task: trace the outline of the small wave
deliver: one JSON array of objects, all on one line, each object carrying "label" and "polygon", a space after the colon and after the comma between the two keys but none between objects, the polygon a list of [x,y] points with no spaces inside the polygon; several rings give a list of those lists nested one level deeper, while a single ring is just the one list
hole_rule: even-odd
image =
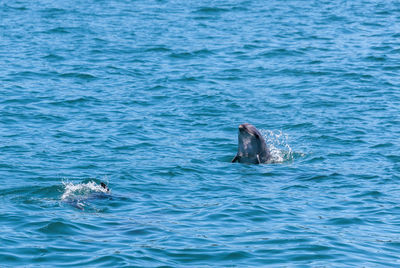
[{"label": "small wave", "polygon": [[69,99],[52,101],[53,102],[49,102],[50,105],[61,106],[66,106],[81,105],[94,103],[98,101],[96,98],[88,96],[84,96],[80,97],[77,97]]},{"label": "small wave", "polygon": [[79,231],[80,227],[79,229],[75,224],[70,224],[62,221],[56,220],[46,224],[42,227],[38,229],[38,231],[44,234],[49,235],[77,235]]},{"label": "small wave", "polygon": [[293,56],[293,57],[297,56],[301,56],[305,54],[304,52],[296,50],[290,50],[283,48],[279,48],[275,49],[264,51],[259,54],[259,56],[268,58],[277,57]]},{"label": "small wave", "polygon": [[364,58],[366,60],[364,61],[377,62],[382,62],[387,61],[387,58],[384,56],[379,56],[371,55],[369,56],[368,56]]},{"label": "small wave", "polygon": [[197,13],[206,13],[211,14],[209,13],[213,14],[217,13],[226,12],[230,10],[228,9],[216,7],[202,7],[198,9],[194,12]]},{"label": "small wave", "polygon": [[65,58],[61,56],[54,54],[51,53],[43,57],[42,58],[46,60],[54,62],[59,61],[65,60]]},{"label": "small wave", "polygon": [[59,8],[44,8],[46,9],[40,10],[40,12],[45,13],[63,13],[67,11],[67,10]]},{"label": "small wave", "polygon": [[66,34],[71,33],[71,29],[69,29],[65,27],[57,27],[50,29],[44,32],[44,33],[51,34],[57,33],[60,34]]},{"label": "small wave", "polygon": [[172,50],[163,46],[154,46],[156,47],[151,47],[146,49],[145,52],[169,52]]},{"label": "small wave", "polygon": [[213,51],[205,48],[202,49],[201,49],[190,51],[179,51],[181,52],[176,51],[169,54],[169,57],[173,58],[184,59],[189,59],[195,57],[206,57],[210,55],[213,55],[214,53]]},{"label": "small wave", "polygon": [[65,78],[77,78],[87,80],[92,80],[97,78],[97,77],[91,74],[85,73],[72,72],[70,73],[64,73],[60,74],[60,77]]},{"label": "small wave", "polygon": [[11,9],[20,11],[24,11],[29,10],[29,8],[24,6],[12,6],[8,4],[5,4],[1,7],[4,8],[5,11],[7,11],[7,9]]},{"label": "small wave", "polygon": [[196,50],[192,53],[195,55],[211,55],[215,53],[211,50],[207,49],[198,49],[200,50]]},{"label": "small wave", "polygon": [[185,59],[191,58],[194,55],[188,52],[184,52],[178,53],[173,52],[175,53],[172,53],[168,56],[172,58]]}]

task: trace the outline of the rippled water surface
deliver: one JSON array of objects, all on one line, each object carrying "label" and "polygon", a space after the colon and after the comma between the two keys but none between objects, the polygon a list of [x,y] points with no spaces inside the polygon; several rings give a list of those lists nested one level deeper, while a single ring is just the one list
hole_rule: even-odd
[{"label": "rippled water surface", "polygon": [[[0,1],[0,267],[48,267],[71,266],[119,267],[126,266],[149,267],[165,266],[174,267],[235,267],[286,266],[353,267],[400,266],[400,142],[400,4],[396,1],[134,1],[122,0],[100,1]],[[273,164],[249,165],[230,162],[237,150],[237,126],[245,121],[259,127],[278,162]]]}]

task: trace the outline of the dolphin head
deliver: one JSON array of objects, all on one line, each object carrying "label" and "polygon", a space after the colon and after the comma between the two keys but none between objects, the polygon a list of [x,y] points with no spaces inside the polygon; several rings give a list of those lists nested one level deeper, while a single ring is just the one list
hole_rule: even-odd
[{"label": "dolphin head", "polygon": [[238,161],[244,163],[264,163],[269,160],[270,154],[265,141],[261,133],[252,125],[248,123],[243,124],[239,125],[238,140],[238,154],[237,152]]},{"label": "dolphin head", "polygon": [[107,186],[104,182],[100,182],[102,183],[100,184],[102,188],[103,188],[108,192],[109,192],[109,188]]},{"label": "dolphin head", "polygon": [[239,125],[238,141],[239,145],[239,152],[246,156],[259,154],[262,150],[264,147],[265,143],[264,139],[261,134],[253,125],[246,123]]}]

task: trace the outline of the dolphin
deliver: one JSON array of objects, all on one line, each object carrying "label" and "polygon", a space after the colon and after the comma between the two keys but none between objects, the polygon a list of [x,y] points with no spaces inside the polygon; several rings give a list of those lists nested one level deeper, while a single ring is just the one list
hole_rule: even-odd
[{"label": "dolphin", "polygon": [[61,198],[65,202],[76,208],[83,210],[87,207],[91,210],[90,205],[91,201],[99,199],[111,199],[111,193],[109,188],[107,184],[101,181],[99,188],[97,183],[92,181],[85,184],[85,183],[74,185],[72,183],[65,188],[68,188]]},{"label": "dolphin", "polygon": [[109,189],[107,185],[103,182],[100,183],[102,184],[100,184],[102,188],[104,188],[108,193],[109,191]]},{"label": "dolphin", "polygon": [[236,155],[231,162],[235,162],[251,164],[259,164],[266,163],[271,160],[272,156],[261,133],[253,125],[246,123],[239,125],[238,140],[238,151]]}]

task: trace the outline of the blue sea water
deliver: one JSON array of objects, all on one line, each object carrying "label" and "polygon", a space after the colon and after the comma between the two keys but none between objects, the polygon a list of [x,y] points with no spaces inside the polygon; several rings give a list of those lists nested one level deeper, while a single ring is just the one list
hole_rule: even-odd
[{"label": "blue sea water", "polygon": [[[0,267],[7,267],[111,267],[288,267],[400,267],[400,3],[396,1],[355,0],[351,1],[130,1],[126,0],[48,1],[0,1]],[[277,161],[273,164],[253,165],[230,163],[237,150],[237,126],[245,122],[252,123],[262,131]],[[109,191],[99,185],[107,182]]]}]

